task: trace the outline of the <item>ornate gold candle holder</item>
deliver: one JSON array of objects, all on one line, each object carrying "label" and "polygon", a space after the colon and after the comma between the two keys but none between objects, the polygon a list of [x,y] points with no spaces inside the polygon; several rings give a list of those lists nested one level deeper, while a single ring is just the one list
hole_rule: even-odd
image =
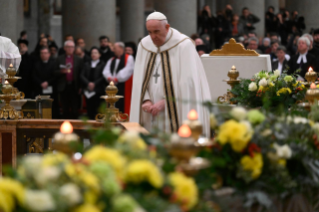
[{"label": "ornate gold candle holder", "polygon": [[316,81],[318,77],[318,74],[311,68],[313,67],[309,67],[308,71],[305,75],[305,80],[306,78],[307,82],[302,82],[302,84],[306,86],[309,90],[311,84],[313,83],[318,84],[318,82]]},{"label": "ornate gold candle holder", "polygon": [[[239,77],[239,73],[234,65],[233,65],[231,69],[232,70],[229,70],[227,75],[229,78],[228,80],[224,80],[227,84],[231,86],[231,90],[237,84],[239,84],[240,80],[236,79]],[[235,104],[237,103],[229,100],[235,97],[230,91],[226,91],[228,92],[222,96],[219,96],[218,98],[218,102],[222,103]]]},{"label": "ornate gold candle holder", "polygon": [[308,99],[309,104],[312,105],[314,104],[314,100],[316,99],[319,100],[319,90],[317,89],[315,84],[313,82],[310,87],[311,88],[307,90],[305,98],[306,98],[307,101]]},{"label": "ornate gold candle holder", "polygon": [[188,125],[191,131],[191,135],[194,139],[196,142],[202,134],[203,132],[203,128],[202,124],[198,119],[198,113],[194,109],[190,111],[188,115],[188,119],[184,121],[184,124]]},{"label": "ornate gold candle holder", "polygon": [[62,152],[66,154],[71,155],[74,153],[70,147],[70,143],[73,142],[77,142],[79,141],[79,137],[77,134],[73,133],[73,127],[69,121],[64,121],[61,126],[60,128],[60,132],[57,132],[54,136],[54,141],[52,145],[53,150],[56,150]]},{"label": "ornate gold candle holder", "polygon": [[106,91],[105,89],[107,95],[103,96],[100,97],[105,100],[107,104],[107,106],[105,114],[97,114],[95,118],[97,122],[98,121],[102,121],[101,122],[105,121],[106,118],[108,118],[110,122],[124,122],[128,121],[128,115],[121,112],[115,107],[115,103],[120,99],[124,97],[122,96],[116,95],[118,92],[118,88],[114,85],[113,81],[106,87]]}]

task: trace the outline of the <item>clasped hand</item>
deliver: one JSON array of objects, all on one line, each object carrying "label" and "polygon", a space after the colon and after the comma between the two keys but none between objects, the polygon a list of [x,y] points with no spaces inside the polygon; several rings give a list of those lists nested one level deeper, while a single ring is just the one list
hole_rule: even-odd
[{"label": "clasped hand", "polygon": [[165,100],[162,100],[154,104],[151,101],[147,100],[149,101],[145,101],[142,105],[142,110],[145,112],[152,114],[153,116],[157,116],[159,112],[163,111],[165,108]]}]

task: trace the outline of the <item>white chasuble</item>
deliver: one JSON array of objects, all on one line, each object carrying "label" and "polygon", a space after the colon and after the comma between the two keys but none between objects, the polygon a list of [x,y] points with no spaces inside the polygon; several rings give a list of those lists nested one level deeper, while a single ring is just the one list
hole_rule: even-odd
[{"label": "white chasuble", "polygon": [[[195,46],[189,37],[170,27],[169,37],[166,42],[159,48],[155,46],[149,36],[144,37],[139,45],[135,63],[133,85],[130,121],[139,123],[150,131],[154,126],[167,132],[177,132],[178,129],[187,118],[188,113],[191,109],[195,109],[198,113],[199,119],[203,124],[203,135],[210,136],[209,117],[209,113],[208,109],[202,106],[202,102],[211,101],[211,96],[205,72],[200,59],[196,51]],[[165,110],[154,118],[152,114],[142,111],[141,106],[145,100],[149,100],[154,104],[164,99],[165,101]]]}]

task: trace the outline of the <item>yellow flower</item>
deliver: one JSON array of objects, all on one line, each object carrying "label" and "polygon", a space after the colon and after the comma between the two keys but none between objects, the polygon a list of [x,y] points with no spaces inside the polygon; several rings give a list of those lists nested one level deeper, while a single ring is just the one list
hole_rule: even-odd
[{"label": "yellow flower", "polygon": [[0,178],[0,211],[2,211],[2,210],[6,212],[8,211],[12,211],[15,207],[15,199],[17,199],[19,204],[24,206],[25,199],[25,195],[24,197],[25,192],[24,188],[20,182],[7,178]]},{"label": "yellow flower", "polygon": [[47,166],[54,166],[64,162],[68,162],[69,161],[68,157],[64,154],[59,152],[55,153],[49,154],[46,154],[43,156],[42,165],[46,167]]},{"label": "yellow flower", "polygon": [[286,160],[284,159],[279,159],[277,162],[278,164],[285,167],[286,165]]},{"label": "yellow flower", "polygon": [[129,164],[126,170],[125,177],[125,181],[127,182],[131,182],[136,184],[144,182],[149,182],[152,186],[156,188],[160,188],[163,184],[163,180],[162,176],[158,167],[151,162],[147,160],[135,160]]},{"label": "yellow flower", "polygon": [[259,153],[255,153],[253,158],[249,156],[246,156],[242,157],[240,162],[243,169],[246,170],[251,171],[251,175],[253,179],[255,179],[259,177],[262,171],[263,163],[262,155]]},{"label": "yellow flower", "polygon": [[100,184],[98,178],[93,174],[89,172],[85,172],[79,175],[79,179],[88,187],[97,192],[100,190]]},{"label": "yellow flower", "polygon": [[84,204],[74,209],[72,212],[100,212],[101,210],[95,206],[91,204]]},{"label": "yellow flower", "polygon": [[292,92],[290,88],[281,88],[281,89],[277,91],[277,96],[280,96],[280,94],[286,94],[288,92],[290,95]]},{"label": "yellow flower", "polygon": [[178,201],[182,203],[182,205],[188,209],[190,209],[196,205],[198,200],[198,190],[193,178],[186,177],[184,174],[178,172],[174,172],[169,175],[169,181],[173,187],[174,193],[175,194]]},{"label": "yellow flower", "polygon": [[239,123],[233,120],[230,120],[221,125],[221,126],[219,130],[218,137],[217,137],[220,144],[225,145],[223,144],[229,143],[234,151],[239,152],[240,152],[246,147],[252,136],[252,131],[250,132],[246,125],[242,123]]},{"label": "yellow flower", "polygon": [[273,82],[270,82],[269,85],[270,87],[274,87],[275,86]]},{"label": "yellow flower", "polygon": [[133,149],[142,150],[146,150],[147,148],[147,146],[142,138],[140,137],[138,132],[134,131],[127,131],[121,135],[118,140],[118,142],[123,143],[129,143],[132,148]]},{"label": "yellow flower", "polygon": [[84,202],[88,204],[94,204],[92,205],[96,204],[98,198],[98,194],[95,192],[91,190],[87,190],[84,194]]},{"label": "yellow flower", "polygon": [[101,146],[96,146],[94,147],[84,154],[84,158],[89,161],[91,162],[102,161],[108,163],[115,171],[118,177],[121,178],[123,177],[123,172],[126,161],[124,157],[118,151],[108,148]]}]

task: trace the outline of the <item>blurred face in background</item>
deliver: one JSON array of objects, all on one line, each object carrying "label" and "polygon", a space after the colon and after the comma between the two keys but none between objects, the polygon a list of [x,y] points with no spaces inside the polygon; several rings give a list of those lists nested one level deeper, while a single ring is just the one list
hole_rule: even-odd
[{"label": "blurred face in background", "polygon": [[250,10],[247,9],[243,10],[242,14],[244,17],[248,17],[250,12],[248,11]]},{"label": "blurred face in background", "polygon": [[81,58],[85,57],[84,56],[84,53],[81,47],[77,46],[75,49],[74,54]]},{"label": "blurred face in background", "polygon": [[57,54],[57,48],[55,47],[51,47],[50,50],[50,54],[54,56]]},{"label": "blurred face in background", "polygon": [[77,40],[77,46],[79,46],[83,48],[84,50],[86,45],[84,39],[81,38]]},{"label": "blurred face in background", "polygon": [[103,39],[101,39],[100,42],[100,47],[105,48],[107,48],[109,46],[109,42],[107,38]]},{"label": "blurred face in background", "polygon": [[40,46],[44,47],[48,47],[48,39],[44,37],[45,38],[41,38],[39,45],[40,43]]},{"label": "blurred face in background", "polygon": [[298,52],[302,54],[306,53],[308,49],[308,47],[305,41],[301,40],[299,40],[298,43]]},{"label": "blurred face in background", "polygon": [[69,35],[71,36],[67,36],[65,37],[65,41],[71,40],[69,41],[74,41],[74,40],[73,36]]},{"label": "blurred face in background", "polygon": [[115,43],[114,46],[114,53],[117,57],[121,57],[124,53],[124,51],[123,46],[122,48],[119,44]]},{"label": "blurred face in background", "polygon": [[75,50],[75,46],[74,42],[70,41],[65,44],[64,49],[66,53],[66,55],[73,55]]},{"label": "blurred face in background", "polygon": [[205,44],[204,43],[202,39],[201,38],[197,38],[196,40],[195,38],[195,45],[197,46]]},{"label": "blurred face in background", "polygon": [[135,54],[134,53],[133,49],[130,47],[125,47],[125,53],[131,55]]},{"label": "blurred face in background", "polygon": [[247,48],[247,49],[256,50],[258,47],[258,45],[256,41],[255,40],[251,40],[248,45]]},{"label": "blurred face in background", "polygon": [[101,56],[98,50],[97,49],[93,49],[91,52],[91,59],[94,61],[98,60],[100,57]]},{"label": "blurred face in background", "polygon": [[278,43],[273,43],[271,46],[272,52],[275,53],[276,53],[276,51],[279,45]]},{"label": "blurred face in background", "polygon": [[19,46],[19,50],[21,55],[25,54],[28,50],[28,46],[26,44],[22,43],[20,43]]},{"label": "blurred face in background", "polygon": [[285,52],[282,50],[278,50],[277,52],[276,50],[276,55],[279,61],[282,62],[285,58]]},{"label": "blurred face in background", "polygon": [[40,52],[40,57],[43,62],[44,62],[48,61],[50,57],[50,53],[48,49],[42,49]]},{"label": "blurred face in background", "polygon": [[315,42],[319,42],[319,34],[314,34],[314,36],[313,37]]}]

